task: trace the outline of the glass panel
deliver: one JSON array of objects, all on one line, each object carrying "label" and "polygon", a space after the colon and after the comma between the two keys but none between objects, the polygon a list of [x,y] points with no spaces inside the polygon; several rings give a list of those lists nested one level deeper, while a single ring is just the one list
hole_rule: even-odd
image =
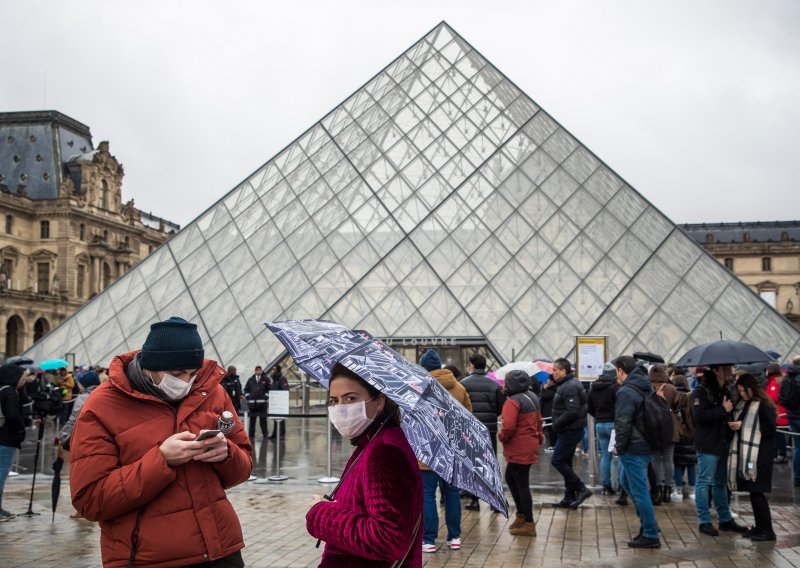
[{"label": "glass panel", "polygon": [[502,152],[497,152],[490,156],[485,163],[481,165],[481,171],[493,187],[499,186],[506,178],[513,171],[517,168],[517,164],[513,162]]},{"label": "glass panel", "polygon": [[[477,82],[481,80],[478,78],[473,78],[477,72],[485,66],[487,62],[476,51],[470,51],[466,56],[460,59],[455,66],[465,77],[470,78]],[[488,84],[485,88],[487,89],[491,87]]]},{"label": "glass panel", "polygon": [[692,339],[698,344],[706,343],[723,339],[737,341],[741,340],[744,334],[744,330],[738,330],[732,325],[718,312],[713,308],[704,315],[691,335]]},{"label": "glass panel", "polygon": [[416,195],[421,198],[431,210],[441,203],[452,191],[446,180],[437,174],[432,177],[420,187]]},{"label": "glass panel", "polygon": [[352,220],[347,220],[328,236],[327,242],[332,249],[339,258],[343,258],[356,244],[362,240],[364,236]]},{"label": "glass panel", "polygon": [[213,344],[217,351],[220,363],[224,365],[228,361],[230,361],[233,354],[239,351],[243,343],[248,343],[252,341],[252,336],[248,333],[243,333],[242,329],[245,324],[243,317],[237,313],[237,317],[231,321],[229,325],[225,326],[217,335],[213,337]]},{"label": "glass panel", "polygon": [[215,234],[207,243],[208,247],[215,258],[219,261],[223,259],[236,247],[244,242],[235,225],[231,225]]},{"label": "glass panel", "polygon": [[387,265],[396,279],[399,281],[403,280],[423,260],[416,248],[412,245],[410,241],[406,240],[398,245],[386,258],[384,261]]},{"label": "glass panel", "polygon": [[562,254],[562,257],[581,278],[585,278],[589,272],[593,270],[604,253],[585,235],[578,235]]},{"label": "glass panel", "polygon": [[487,282],[482,273],[472,262],[466,259],[459,267],[448,279],[447,285],[450,290],[462,305],[468,304],[483,288]]},{"label": "glass panel", "polygon": [[379,103],[384,110],[391,116],[401,109],[409,100],[409,97],[403,89],[399,87],[395,87],[384,95],[380,100]]},{"label": "glass panel", "polygon": [[227,288],[221,273],[216,267],[212,267],[198,279],[195,283],[190,285],[190,291],[197,309],[202,312],[205,307],[224,290]]},{"label": "glass panel", "polygon": [[284,313],[286,318],[293,319],[313,319],[320,318],[328,308],[322,301],[313,289],[303,294],[296,302],[286,309]]},{"label": "glass panel", "polygon": [[526,221],[532,225],[535,229],[539,230],[554,213],[557,208],[547,196],[540,190],[536,188],[521,206],[519,209],[520,213],[525,217]]},{"label": "glass panel", "polygon": [[597,266],[589,275],[585,281],[604,304],[609,304],[617,295],[628,282],[628,277],[607,257],[605,257],[598,262]]},{"label": "glass panel", "polygon": [[224,203],[234,217],[245,211],[253,203],[258,199],[250,184],[246,183],[232,192],[225,198]]},{"label": "glass panel", "polygon": [[505,248],[495,236],[490,236],[472,256],[473,261],[484,273],[491,280],[507,262],[511,256]]},{"label": "glass panel", "polygon": [[429,217],[415,229],[411,235],[411,239],[423,255],[427,257],[445,238],[447,234],[435,217]]},{"label": "glass panel", "polygon": [[561,307],[561,311],[567,316],[577,329],[579,333],[586,333],[601,313],[605,307],[585,284],[581,284],[570,296]]},{"label": "glass panel", "polygon": [[352,214],[352,218],[358,225],[365,234],[369,233],[376,227],[386,218],[388,214],[386,210],[380,203],[377,198],[373,197]]},{"label": "glass panel", "polygon": [[463,153],[467,158],[475,167],[479,166],[495,151],[496,147],[487,137],[482,134],[478,134],[463,150]]},{"label": "glass panel", "polygon": [[379,227],[372,231],[368,237],[369,242],[381,257],[385,256],[388,252],[396,246],[404,236],[402,229],[392,218],[387,218]]},{"label": "glass panel", "polygon": [[529,156],[530,156],[537,147],[538,146],[523,133],[521,132],[512,137],[503,147],[503,151],[509,156],[514,163],[521,163]]},{"label": "glass panel", "polygon": [[307,275],[313,283],[315,282],[332,267],[338,262],[338,259],[327,243],[323,241],[316,246],[300,261],[301,266],[305,267]]},{"label": "glass panel", "polygon": [[368,241],[364,240],[356,245],[342,260],[342,263],[348,272],[353,276],[354,280],[358,280],[372,268],[381,259],[371,246]]},{"label": "glass panel", "polygon": [[[133,300],[129,300],[126,306],[119,310],[117,314],[117,318],[123,330],[131,330],[136,329],[145,323],[148,319],[153,319],[157,316],[157,312],[150,299],[149,295],[145,293]],[[90,350],[96,354],[97,350]],[[118,337],[115,341],[119,341]]]},{"label": "glass panel", "polygon": [[623,269],[629,277],[632,277],[648,258],[650,253],[644,245],[629,232],[626,232],[619,240],[609,253],[609,255],[619,267]]},{"label": "glass panel", "polygon": [[415,306],[420,307],[441,285],[441,281],[437,274],[432,270],[428,264],[423,262],[401,282],[401,286],[404,290]]},{"label": "glass panel", "polygon": [[185,294],[187,291],[183,279],[176,268],[167,272],[159,274],[158,278],[155,278],[148,287],[148,291],[156,308],[161,308],[174,299],[179,294]]},{"label": "glass panel", "polygon": [[[495,120],[500,115],[500,110],[486,98],[484,98],[468,111],[467,116],[469,119],[481,129],[485,128]],[[513,124],[509,124],[509,121],[506,120],[506,125],[503,129],[513,128]]]},{"label": "glass panel", "polygon": [[439,174],[447,181],[449,188],[457,188],[473,173],[474,169],[470,162],[461,154],[457,154],[439,170]]},{"label": "glass panel", "polygon": [[348,212],[337,198],[332,199],[313,215],[313,223],[320,231],[323,235],[327,235],[332,231],[346,219],[348,218]]},{"label": "glass panel", "polygon": [[260,201],[256,201],[246,210],[234,220],[236,225],[245,239],[249,239],[254,233],[263,227],[265,223],[270,219],[265,208]]},{"label": "glass panel", "polygon": [[296,259],[285,241],[280,241],[268,251],[264,258],[259,264],[264,267],[265,273],[267,276],[267,280],[271,285],[275,284],[276,280],[292,266],[296,265]]},{"label": "glass panel", "polygon": [[491,285],[498,293],[509,305],[513,305],[532,283],[530,277],[520,263],[513,259],[510,260],[491,281]]},{"label": "glass panel", "polygon": [[540,233],[555,250],[560,253],[574,238],[578,232],[577,227],[560,211],[554,214],[550,219],[542,228]]},{"label": "glass panel", "polygon": [[205,273],[212,268],[215,263],[213,258],[207,247],[204,245],[186,259],[179,263],[180,270],[186,280],[190,284],[204,276]]},{"label": "glass panel", "polygon": [[655,314],[637,334],[637,336],[644,345],[647,351],[661,354],[667,361],[672,360],[681,344],[685,340],[686,336],[683,330],[666,314],[662,310],[658,310]]},{"label": "glass panel", "polygon": [[495,231],[511,214],[514,210],[512,206],[497,192],[492,192],[483,203],[475,212],[477,215],[491,231]]},{"label": "glass panel", "polygon": [[517,252],[515,257],[526,269],[533,280],[537,279],[552,262],[556,258],[557,254],[540,236],[535,235]]},{"label": "glass panel", "polygon": [[179,262],[187,257],[204,242],[196,223],[192,223],[180,231],[170,239],[167,243],[175,258]]},{"label": "glass panel", "polygon": [[519,249],[527,242],[534,233],[534,229],[524,220],[522,215],[514,213],[505,221],[501,225],[496,231],[496,235],[511,254],[516,254]]},{"label": "glass panel", "polygon": [[224,227],[232,225],[232,219],[224,205],[225,204],[217,204],[213,209],[201,217],[196,223],[205,237],[207,239]]},{"label": "glass panel", "polygon": [[544,141],[543,146],[544,150],[558,163],[563,162],[575,149],[578,145],[577,141],[563,129],[559,128]]},{"label": "glass panel", "polygon": [[402,56],[386,69],[386,73],[392,77],[394,81],[399,82],[416,72],[416,68],[410,60],[404,56]]},{"label": "glass panel", "polygon": [[547,351],[549,353],[548,357],[553,359],[567,355],[575,342],[574,336],[581,333],[563,313],[557,311],[548,321],[537,336],[537,339]]},{"label": "glass panel", "polygon": [[636,192],[626,185],[621,188],[616,194],[607,207],[625,226],[629,225],[631,220],[637,218],[645,209],[647,205]]},{"label": "glass panel", "polygon": [[508,311],[508,307],[499,294],[490,287],[486,287],[483,291],[474,298],[467,308],[467,311],[481,330],[490,330],[497,322],[499,317]]},{"label": "glass panel", "polygon": [[506,110],[505,113],[518,128],[525,124],[539,111],[539,107],[532,102],[527,96],[523,94],[511,103]]},{"label": "glass panel", "polygon": [[680,281],[673,291],[663,304],[662,309],[671,316],[676,323],[688,334],[694,329],[709,307],[709,304],[694,291],[685,281]]},{"label": "glass panel", "polygon": [[[383,301],[374,308],[375,316],[383,323],[387,330],[394,332],[401,323],[408,319],[415,310],[414,306],[402,289],[398,287],[393,290]],[[368,307],[367,310],[363,312],[362,316],[371,311]]]},{"label": "glass panel", "polygon": [[591,195],[582,189],[578,189],[568,201],[563,205],[562,209],[578,227],[583,228],[592,220],[602,207]]},{"label": "glass panel", "polygon": [[277,280],[272,288],[279,302],[283,306],[288,306],[298,298],[303,293],[310,288],[311,284],[307,277],[298,264],[288,270],[279,280]]},{"label": "glass panel", "polygon": [[437,245],[427,256],[428,260],[440,276],[444,279],[448,278],[455,271],[460,269],[466,259],[466,256],[459,245],[450,238],[448,238]]},{"label": "glass panel", "polygon": [[385,263],[381,263],[370,272],[358,285],[364,296],[372,305],[376,305],[393,289],[397,286],[397,281],[388,267]]},{"label": "glass panel", "polygon": [[734,327],[743,332],[747,331],[762,311],[762,307],[753,294],[745,285],[738,281],[732,281],[717,301],[715,307]]},{"label": "glass panel", "polygon": [[604,251],[609,251],[625,231],[625,226],[616,219],[607,209],[602,208],[594,217],[584,229],[584,233],[596,244]]},{"label": "glass panel", "polygon": [[521,172],[517,171],[510,175],[496,190],[515,208],[518,208],[536,189],[534,184],[525,176]]},{"label": "glass panel", "polygon": [[[120,309],[133,298],[136,298],[145,289],[146,284],[141,275],[139,267],[136,266],[111,285],[107,292],[118,311]],[[158,274],[157,278],[162,277]]]},{"label": "glass panel", "polygon": [[508,354],[509,358],[512,351],[519,357],[524,342],[530,337],[530,333],[521,320],[515,316],[513,312],[508,312],[502,316],[495,326],[488,334],[488,338],[497,349],[502,344],[503,352]]},{"label": "glass panel", "polygon": [[560,206],[572,195],[579,185],[569,174],[559,167],[541,184],[541,188],[545,193],[556,205]]},{"label": "glass panel", "polygon": [[[83,364],[87,363],[87,358],[91,358],[91,354],[107,353],[112,348],[117,345],[124,339],[124,335],[119,323],[113,318],[91,336],[87,337],[83,344],[74,350],[76,363]],[[141,348],[140,343],[136,348]],[[84,354],[79,355],[80,351]]]},{"label": "glass panel", "polygon": [[538,285],[534,283],[521,297],[519,301],[514,308],[514,311],[522,317],[527,328],[535,335],[539,331],[556,311],[558,307]]},{"label": "glass panel", "polygon": [[632,283],[626,287],[615,301],[611,307],[611,311],[616,314],[620,321],[626,324],[634,331],[642,326],[650,317],[654,312],[657,306],[653,302],[636,284]]},{"label": "glass panel", "polygon": [[636,282],[653,300],[658,305],[662,304],[678,282],[679,278],[662,262],[655,257],[651,257],[649,260],[636,276]]},{"label": "glass panel", "polygon": [[337,193],[336,196],[347,211],[355,211],[372,196],[374,195],[368,185],[363,182],[360,178],[357,178],[343,190]]},{"label": "glass panel", "polygon": [[580,283],[580,279],[570,267],[560,258],[553,262],[545,272],[537,281],[540,288],[545,291],[554,302],[559,305],[565,300]]},{"label": "glass panel", "polygon": [[441,287],[419,308],[418,313],[422,314],[433,332],[443,329],[452,319],[452,315],[459,312],[462,309],[450,292],[445,287]]},{"label": "glass panel", "polygon": [[383,72],[368,83],[364,88],[377,100],[384,96],[394,85],[395,83],[392,77],[388,73]]},{"label": "glass panel", "polygon": [[501,115],[491,122],[491,124],[484,131],[491,141],[497,146],[501,145],[518,129],[505,115]]},{"label": "glass panel", "polygon": [[475,337],[481,335],[481,333],[472,320],[462,311],[444,327],[440,330],[435,330],[437,335],[441,337]]},{"label": "glass panel", "polygon": [[617,176],[606,167],[601,165],[584,183],[584,186],[599,202],[604,204],[615,195],[620,187],[624,184]]},{"label": "glass panel", "polygon": [[301,258],[317,245],[323,240],[323,236],[312,223],[302,224],[301,226],[285,240],[289,245],[295,258]]},{"label": "glass panel", "polygon": [[215,335],[229,323],[234,316],[239,315],[239,309],[236,304],[233,296],[227,289],[202,310],[203,320],[210,334]]},{"label": "glass panel", "polygon": [[395,216],[405,232],[411,232],[416,225],[428,214],[429,210],[426,204],[417,196],[413,195],[395,212]]},{"label": "glass panel", "polygon": [[427,161],[424,157],[418,155],[402,172],[404,178],[409,182],[412,187],[417,188],[433,174],[435,170]]},{"label": "glass panel", "polygon": [[538,112],[522,129],[532,141],[538,145],[540,145],[546,140],[558,129],[558,125],[550,116],[543,112]]},{"label": "glass panel", "polygon": [[765,350],[773,350],[787,358],[797,355],[797,351],[791,349],[797,336],[797,329],[792,326],[770,309],[765,308],[757,319],[752,327],[747,331],[746,340],[747,341]]},{"label": "glass panel", "polygon": [[367,136],[356,122],[352,122],[338,134],[335,137],[336,142],[341,148],[344,153],[349,153],[363,142]]},{"label": "glass panel", "polygon": [[255,266],[256,262],[251,253],[248,247],[244,245],[240,245],[234,251],[223,258],[219,263],[219,267],[228,283],[233,283],[241,276]]},{"label": "glass panel", "polygon": [[344,294],[349,290],[354,281],[350,275],[341,264],[337,264],[315,284],[315,289],[324,303],[328,306],[332,305]]},{"label": "glass panel", "polygon": [[303,193],[300,199],[306,210],[310,214],[312,214],[329,201],[333,197],[334,193],[327,185],[323,179],[319,179],[306,189]]},{"label": "glass panel", "polygon": [[601,164],[589,151],[582,147],[578,147],[563,163],[562,166],[573,178],[582,184]]},{"label": "glass panel", "polygon": [[663,261],[679,276],[683,275],[691,266],[701,253],[700,247],[693,241],[687,238],[685,234],[678,230],[674,230],[657,252],[658,257]]},{"label": "glass panel", "polygon": [[703,298],[708,302],[713,302],[732,279],[731,275],[709,255],[704,254],[699,257],[694,265],[687,274],[685,279],[698,293]]}]

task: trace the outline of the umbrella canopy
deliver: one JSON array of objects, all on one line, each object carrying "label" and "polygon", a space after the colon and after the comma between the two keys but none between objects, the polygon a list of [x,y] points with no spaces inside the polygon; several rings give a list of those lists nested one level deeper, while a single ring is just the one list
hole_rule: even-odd
[{"label": "umbrella canopy", "polygon": [[54,370],[62,368],[66,368],[70,365],[68,362],[62,359],[50,359],[52,360],[43,361],[38,365],[42,370],[47,371]]},{"label": "umbrella canopy", "polygon": [[528,376],[532,376],[542,371],[534,362],[522,361],[517,361],[506,364],[495,371],[495,375],[500,382],[504,382],[508,372],[515,370],[520,370],[525,372]]},{"label": "umbrella canopy", "polygon": [[637,359],[646,361],[650,363],[658,363],[662,364],[666,362],[663,357],[657,354],[650,352],[634,352],[633,357]]},{"label": "umbrella canopy", "polygon": [[6,365],[19,365],[17,366],[25,365],[29,365],[34,363],[34,361],[26,357],[20,356],[13,356],[6,359],[4,363]]},{"label": "umbrella canopy", "polygon": [[54,473],[51,487],[52,509],[52,520],[54,521],[55,514],[60,493],[61,483],[61,472],[63,465],[63,459],[61,456],[61,449],[59,446],[58,456],[53,465],[53,469]]},{"label": "umbrella canopy", "polygon": [[772,360],[770,356],[760,349],[750,344],[727,340],[720,340],[692,348],[679,359],[675,366],[688,367],[718,365],[733,365],[763,362],[768,362]]},{"label": "umbrella canopy", "polygon": [[776,361],[780,360],[781,356],[782,355],[774,351],[768,350],[764,352],[769,355],[772,359]]},{"label": "umbrella canopy", "polygon": [[318,320],[293,320],[266,324],[287,349],[297,365],[327,388],[331,377],[331,370],[336,363],[340,363],[358,375],[398,405],[402,415],[401,426],[417,458],[427,465],[447,482],[480,497],[507,516],[507,505],[498,463],[486,427],[460,404],[422,368],[404,359],[401,355],[363,331],[352,330],[333,322]]}]

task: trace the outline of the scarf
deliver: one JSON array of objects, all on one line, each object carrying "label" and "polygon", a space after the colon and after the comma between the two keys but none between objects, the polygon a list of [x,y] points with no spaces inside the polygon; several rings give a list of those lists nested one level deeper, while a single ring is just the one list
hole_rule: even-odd
[{"label": "scarf", "polygon": [[154,396],[164,401],[172,403],[173,401],[167,397],[165,393],[154,384],[151,379],[145,376],[140,363],[141,353],[138,353],[127,367],[126,374],[130,382],[133,389],[142,393]]},{"label": "scarf", "polygon": [[739,417],[742,423],[740,429],[734,433],[728,461],[728,488],[736,491],[738,479],[755,482],[757,475],[757,464],[761,435],[758,413],[761,401],[751,400],[746,402],[740,401],[737,405],[734,415]]}]

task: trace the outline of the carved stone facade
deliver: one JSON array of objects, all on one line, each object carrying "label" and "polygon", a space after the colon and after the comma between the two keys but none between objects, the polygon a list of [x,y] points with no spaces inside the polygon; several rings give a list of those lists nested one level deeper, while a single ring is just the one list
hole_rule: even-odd
[{"label": "carved stone facade", "polygon": [[[110,152],[108,142],[102,142],[93,150],[89,128],[57,112],[0,113],[0,285],[0,359],[22,352],[145,257],[180,228],[173,223],[138,211],[131,200],[123,203],[121,188],[124,175],[123,167]],[[52,353],[52,357],[62,357],[64,353]]]},{"label": "carved stone facade", "polygon": [[769,304],[800,329],[800,221],[784,221],[780,222],[725,223],[688,224],[683,226],[685,231]]}]

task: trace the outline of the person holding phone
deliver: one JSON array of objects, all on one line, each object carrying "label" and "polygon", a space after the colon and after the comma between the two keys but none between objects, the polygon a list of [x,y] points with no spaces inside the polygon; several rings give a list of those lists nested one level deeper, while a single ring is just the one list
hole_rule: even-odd
[{"label": "person holding phone", "polygon": [[733,411],[734,420],[727,423],[734,434],[728,459],[728,485],[730,489],[749,492],[755,522],[755,526],[742,534],[755,542],[776,540],[771,518],[770,508],[765,494],[771,492],[773,467],[773,458],[776,430],[777,407],[773,400],[759,385],[755,377],[749,374],[744,374],[737,379],[736,384],[739,401]]},{"label": "person holding phone", "polygon": [[[88,520],[100,522],[103,565],[137,565],[237,567],[245,565],[240,552],[244,545],[240,522],[224,491],[247,480],[252,469],[251,443],[221,382],[226,373],[215,361],[204,359],[204,350],[196,325],[177,317],[153,324],[141,350],[116,356],[109,367],[109,380],[96,388],[83,406],[72,433],[70,479],[73,506]],[[236,423],[227,436],[216,430],[218,417],[228,410]]]}]

